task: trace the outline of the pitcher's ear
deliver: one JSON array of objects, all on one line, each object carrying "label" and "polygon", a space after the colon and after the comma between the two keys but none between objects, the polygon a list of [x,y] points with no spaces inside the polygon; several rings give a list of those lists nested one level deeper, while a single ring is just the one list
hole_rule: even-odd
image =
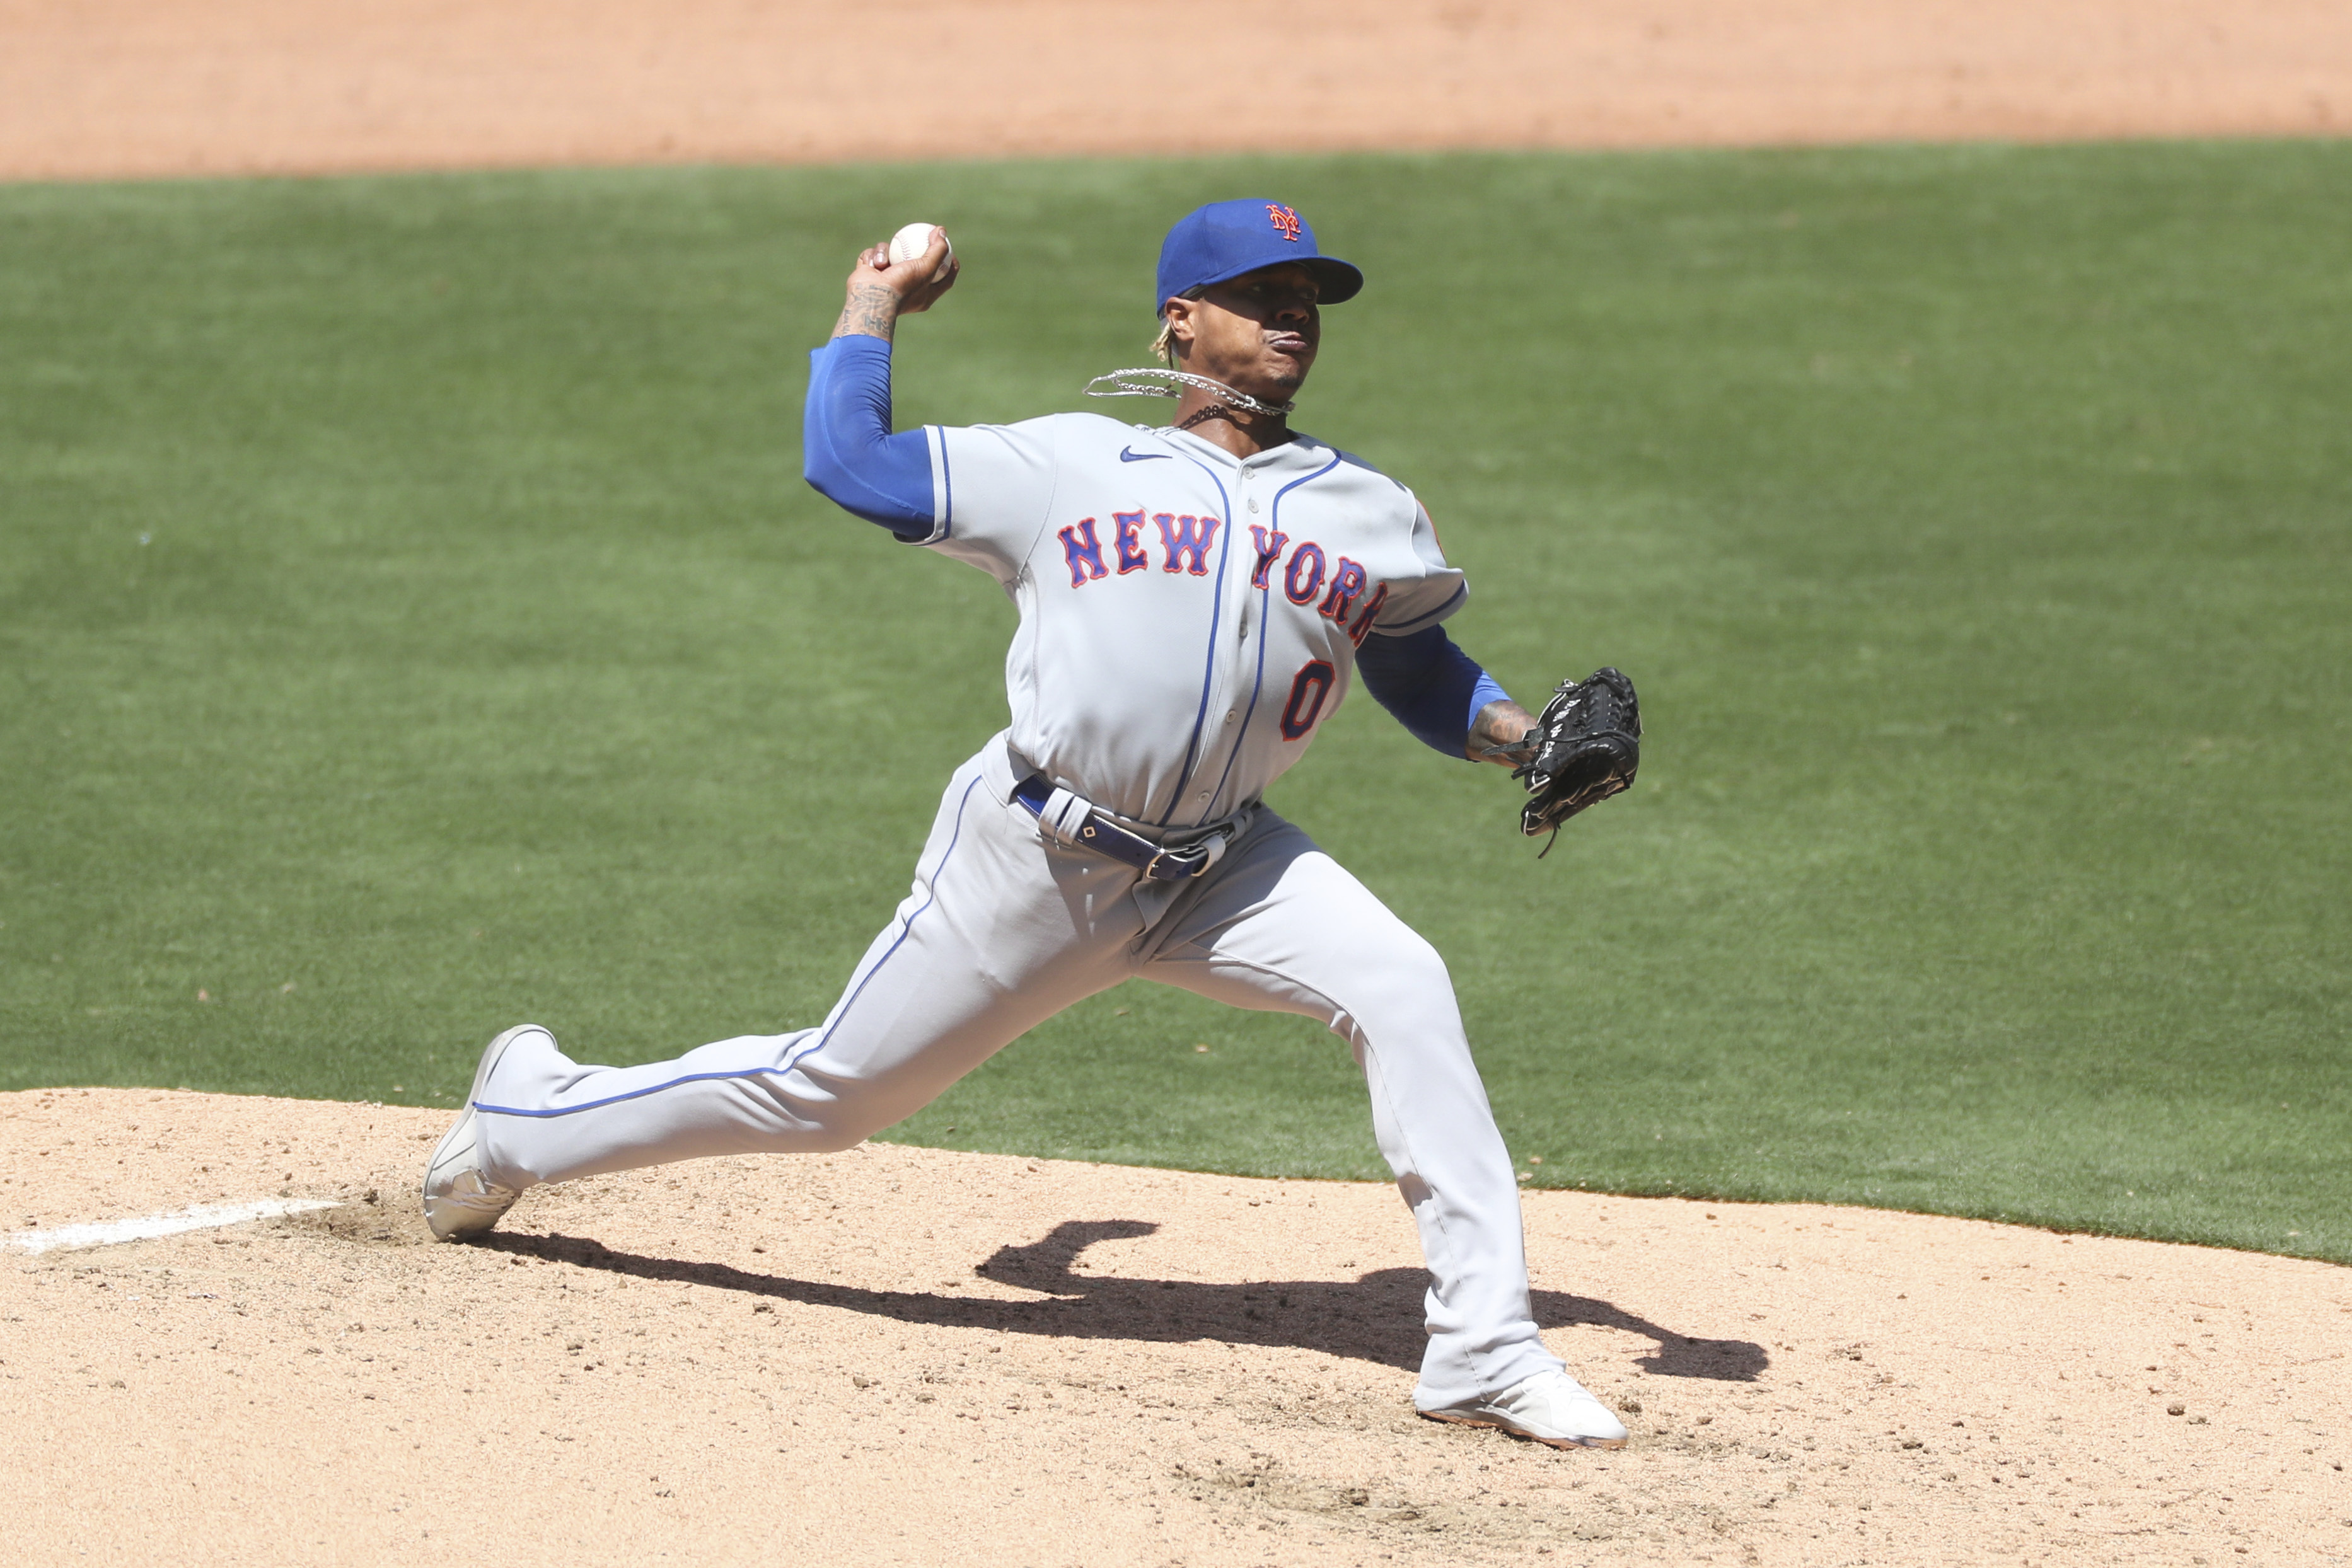
[{"label": "pitcher's ear", "polygon": [[1153,347],[1166,363],[1173,365],[1177,358],[1180,344],[1188,345],[1194,340],[1195,329],[1192,318],[1194,307],[1192,301],[1181,297],[1171,298],[1163,307],[1161,328]]}]

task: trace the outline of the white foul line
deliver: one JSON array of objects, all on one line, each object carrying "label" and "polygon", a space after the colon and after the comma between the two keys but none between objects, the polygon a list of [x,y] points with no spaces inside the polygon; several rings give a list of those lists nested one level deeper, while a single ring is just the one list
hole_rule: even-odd
[{"label": "white foul line", "polygon": [[89,1248],[235,1224],[253,1219],[337,1207],[333,1200],[265,1198],[234,1204],[197,1205],[165,1214],[14,1232],[0,1239],[0,1244],[37,1254],[53,1249]]}]

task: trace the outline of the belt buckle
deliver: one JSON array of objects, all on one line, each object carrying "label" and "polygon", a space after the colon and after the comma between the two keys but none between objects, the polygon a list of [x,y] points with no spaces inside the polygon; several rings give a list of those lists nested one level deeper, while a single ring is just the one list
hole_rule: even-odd
[{"label": "belt buckle", "polygon": [[[1179,875],[1162,875],[1160,869],[1163,862],[1177,863],[1184,852],[1161,849],[1144,866],[1143,874],[1147,879],[1170,881],[1180,880]],[[1200,863],[1181,873],[1181,878],[1198,877],[1207,869],[1208,857],[1202,855]]]}]

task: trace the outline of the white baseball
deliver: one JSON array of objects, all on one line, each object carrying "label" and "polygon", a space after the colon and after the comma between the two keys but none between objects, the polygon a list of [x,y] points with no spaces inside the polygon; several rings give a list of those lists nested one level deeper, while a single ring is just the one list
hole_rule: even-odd
[{"label": "white baseball", "polygon": [[[887,259],[894,265],[917,259],[929,249],[933,233],[940,226],[929,223],[914,223],[904,226],[894,235],[887,246]],[[943,271],[946,264],[944,259],[940,267]],[[951,244],[948,255],[952,257]]]}]

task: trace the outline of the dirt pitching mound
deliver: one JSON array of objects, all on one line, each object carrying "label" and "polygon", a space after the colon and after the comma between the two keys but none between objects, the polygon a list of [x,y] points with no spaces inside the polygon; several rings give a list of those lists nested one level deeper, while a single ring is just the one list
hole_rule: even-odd
[{"label": "dirt pitching mound", "polygon": [[[0,1094],[0,1491],[15,1558],[28,1562],[442,1563],[471,1551],[518,1563],[1594,1563],[2333,1562],[2347,1541],[2352,1271],[2313,1262],[1825,1207],[1760,1207],[1528,1193],[1538,1312],[1554,1348],[1630,1422],[1627,1450],[1567,1453],[1415,1419],[1409,1407],[1422,1282],[1408,1217],[1386,1186],[1250,1180],[875,1145],[834,1157],[716,1160],[530,1193],[488,1245],[426,1241],[412,1190],[443,1112],[114,1089]],[[104,1246],[28,1251],[27,1231],[261,1198],[334,1200],[313,1213]]]}]

